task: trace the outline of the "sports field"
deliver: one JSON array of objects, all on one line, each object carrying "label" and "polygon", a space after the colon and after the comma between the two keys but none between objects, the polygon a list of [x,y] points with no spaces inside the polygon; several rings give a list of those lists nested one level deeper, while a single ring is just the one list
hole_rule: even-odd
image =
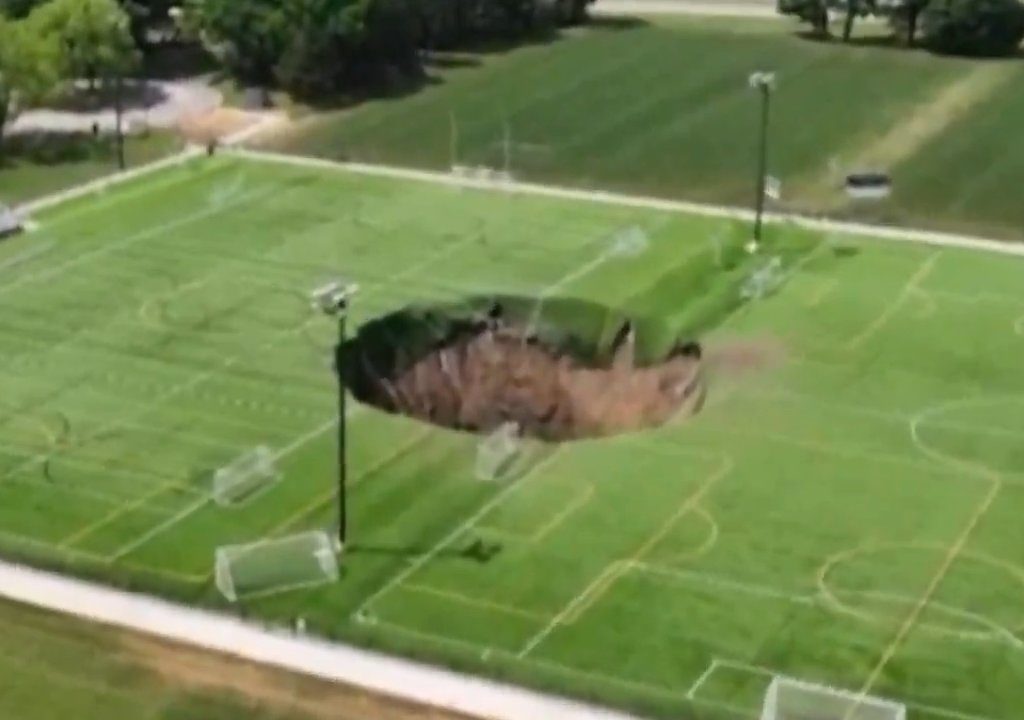
[{"label": "sports field", "polygon": [[[752,202],[759,112],[757,95],[746,85],[749,73],[769,69],[778,75],[771,109],[770,172],[782,181],[782,208],[1020,239],[1024,215],[1015,195],[1005,192],[1024,171],[1024,151],[1010,141],[1024,100],[1021,63],[951,59],[879,45],[879,27],[862,23],[854,46],[801,39],[796,25],[787,21],[658,17],[654,18],[597,18],[589,28],[567,32],[561,39],[504,52],[459,55],[428,68],[433,79],[421,90],[401,97],[380,99],[303,123],[294,135],[278,140],[281,148],[302,154],[448,169],[451,164],[507,166],[521,178],[745,206]],[[892,173],[895,195],[885,203],[852,203],[840,189],[846,173],[868,169]]]},{"label": "sports field", "polygon": [[[1024,697],[1024,525],[1024,381],[1018,372],[1024,357],[1024,261],[1007,256],[816,234],[786,226],[772,227],[762,255],[736,254],[747,229],[721,219],[232,159],[203,159],[47,213],[37,230],[0,246],[0,548],[6,554],[199,603],[221,604],[211,578],[214,548],[333,524],[334,388],[327,357],[335,326],[311,313],[305,292],[335,274],[362,284],[353,312],[357,324],[413,302],[492,292],[590,299],[640,315],[659,315],[734,359],[713,372],[704,412],[654,431],[550,447],[529,473],[508,484],[480,483],[472,475],[477,438],[350,405],[351,538],[338,583],[242,602],[243,612],[284,623],[303,615],[311,630],[668,717],[753,718],[773,672],[905,700],[914,720],[1013,720]],[[285,479],[243,506],[224,510],[209,501],[212,471],[260,443],[272,447]],[[738,303],[739,286],[775,254],[783,259],[784,284],[761,301]],[[606,252],[619,233],[635,228],[649,239],[637,256]]]}]

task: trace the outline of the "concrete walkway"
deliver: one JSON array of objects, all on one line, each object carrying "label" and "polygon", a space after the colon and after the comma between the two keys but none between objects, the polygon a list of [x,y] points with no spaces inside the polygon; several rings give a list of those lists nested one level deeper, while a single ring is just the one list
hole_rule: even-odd
[{"label": "concrete walkway", "polygon": [[491,720],[637,720],[634,716],[370,651],[295,634],[284,630],[266,628],[228,616],[178,605],[148,596],[122,591],[10,563],[0,562],[0,596],[17,602],[218,652],[329,681],[342,682],[421,704]]},{"label": "concrete walkway", "polygon": [[[169,82],[150,81],[143,86],[134,83],[128,92],[136,97],[135,102],[129,102],[123,116],[124,128],[129,133],[134,128],[169,128],[178,126],[182,119],[204,115],[220,107],[223,101],[222,94],[199,78],[185,81]],[[79,111],[43,108],[26,111],[17,118],[7,131],[11,134],[34,132],[52,132],[56,133],[91,132],[95,123],[102,132],[112,132],[115,127],[115,111],[111,106],[95,111]]]},{"label": "concrete walkway", "polygon": [[591,6],[590,12],[597,15],[688,15],[730,17],[744,17],[768,19],[779,19],[775,4],[769,0],[599,0]]}]

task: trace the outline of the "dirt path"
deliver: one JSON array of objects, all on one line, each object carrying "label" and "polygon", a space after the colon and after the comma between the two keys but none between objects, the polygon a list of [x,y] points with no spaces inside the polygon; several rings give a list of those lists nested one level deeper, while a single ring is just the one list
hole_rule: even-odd
[{"label": "dirt path", "polygon": [[283,717],[298,714],[317,720],[470,720],[469,716],[452,714],[432,707],[417,705],[386,696],[370,693],[351,686],[330,683],[214,653],[207,652],[130,633],[121,634],[119,645],[124,658],[128,663],[146,668],[173,689],[202,693],[234,695],[250,705],[257,705]]}]

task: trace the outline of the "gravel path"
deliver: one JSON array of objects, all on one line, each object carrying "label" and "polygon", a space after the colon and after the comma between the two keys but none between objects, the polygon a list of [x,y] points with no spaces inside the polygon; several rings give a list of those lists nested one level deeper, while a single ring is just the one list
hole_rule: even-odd
[{"label": "gravel path", "polygon": [[[220,107],[223,101],[222,94],[200,79],[174,82],[148,82],[144,88],[137,85],[132,86],[132,92],[141,98],[136,102],[130,103],[124,114],[124,127],[129,130],[134,127],[168,128],[177,126],[183,118],[202,115]],[[13,134],[31,132],[90,132],[95,124],[104,132],[112,132],[115,126],[115,112],[111,106],[97,111],[76,111],[44,108],[27,111],[20,115],[10,127],[9,132]]]}]

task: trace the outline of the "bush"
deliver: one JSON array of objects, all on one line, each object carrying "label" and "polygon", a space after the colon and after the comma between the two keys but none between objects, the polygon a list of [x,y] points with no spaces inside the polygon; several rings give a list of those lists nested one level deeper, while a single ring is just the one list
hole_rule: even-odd
[{"label": "bush", "polygon": [[935,52],[946,54],[973,56],[1009,56],[1016,52],[1024,38],[1024,6],[1017,0],[932,0],[923,16],[924,45]]}]

